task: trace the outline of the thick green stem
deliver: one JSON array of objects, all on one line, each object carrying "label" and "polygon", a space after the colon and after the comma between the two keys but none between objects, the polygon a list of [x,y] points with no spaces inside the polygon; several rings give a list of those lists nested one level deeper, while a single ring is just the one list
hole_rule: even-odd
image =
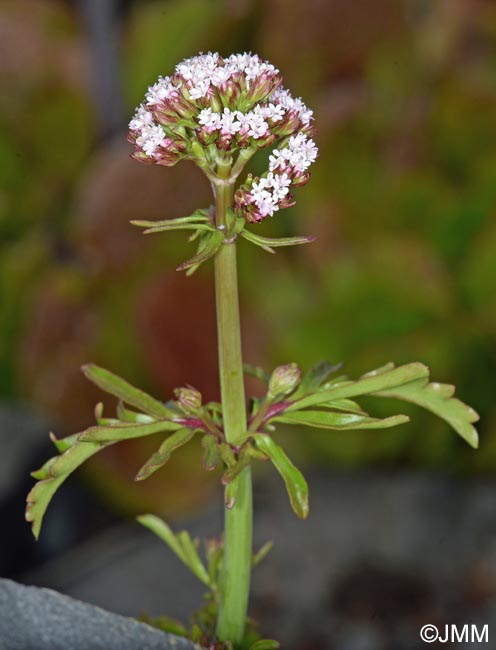
[{"label": "thick green stem", "polygon": [[[215,259],[215,277],[220,377],[225,437],[229,443],[237,444],[246,433],[246,410],[242,358],[236,259],[236,245],[233,241],[222,246]],[[252,563],[252,498],[251,471],[248,467],[240,474],[236,504],[230,509],[225,508],[224,561],[217,634],[220,640],[239,644],[243,638],[246,622]],[[226,211],[232,200],[232,187],[228,184],[216,186],[216,226],[225,225]]]}]

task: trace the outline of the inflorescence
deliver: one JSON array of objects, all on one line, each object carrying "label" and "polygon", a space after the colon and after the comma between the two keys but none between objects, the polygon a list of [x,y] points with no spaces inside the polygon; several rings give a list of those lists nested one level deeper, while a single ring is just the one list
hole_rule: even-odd
[{"label": "inflorescence", "polygon": [[223,58],[218,53],[207,53],[188,59],[177,65],[174,74],[169,77],[162,77],[150,88],[130,123],[128,139],[134,146],[132,157],[143,163],[171,166],[183,159],[194,160],[214,183],[218,179],[218,168],[229,166],[232,171],[228,181],[234,182],[248,159],[259,149],[276,146],[269,157],[269,169],[260,177],[248,177],[235,193],[235,211],[251,222],[257,222],[294,203],[290,189],[305,184],[309,178],[308,168],[316,159],[318,150],[313,139],[313,112],[298,98],[294,98],[282,85],[282,76],[273,65],[252,54],[238,54]]}]

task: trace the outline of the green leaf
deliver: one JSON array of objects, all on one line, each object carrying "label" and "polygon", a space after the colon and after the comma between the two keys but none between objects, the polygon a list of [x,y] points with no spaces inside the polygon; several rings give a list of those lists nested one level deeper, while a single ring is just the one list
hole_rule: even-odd
[{"label": "green leaf", "polygon": [[106,426],[94,426],[87,429],[79,434],[79,441],[84,442],[91,442],[95,441],[102,442],[108,442],[131,439],[137,438],[167,431],[173,431],[182,427],[181,423],[164,420],[147,424],[132,424],[134,423],[124,424],[120,423],[116,425]]},{"label": "green leaf", "polygon": [[33,472],[33,476],[41,479],[33,487],[27,497],[26,520],[32,523],[32,529],[34,536],[38,540],[44,515],[51,500],[56,491],[69,475],[88,459],[103,448],[113,444],[113,440],[105,443],[99,442],[85,442],[77,441],[60,455],[48,460],[39,471]]},{"label": "green leaf", "polygon": [[208,567],[208,572],[211,584],[216,585],[221,568],[224,552],[222,541],[215,539],[211,539],[205,541],[206,552]]},{"label": "green leaf", "polygon": [[138,522],[150,530],[167,544],[170,548],[182,562],[186,564],[186,559],[182,545],[172,530],[163,520],[156,516],[151,514],[145,514],[137,517]]},{"label": "green leaf", "polygon": [[264,369],[258,366],[253,365],[249,364],[243,364],[243,369],[244,373],[248,375],[258,379],[266,383],[268,383],[270,379],[270,374],[266,373]]},{"label": "green leaf", "polygon": [[134,479],[138,481],[146,479],[166,463],[173,452],[191,440],[195,434],[195,431],[188,428],[182,428],[177,431],[164,440],[157,452],[154,453],[141,468]]},{"label": "green leaf", "polygon": [[240,453],[237,461],[225,471],[223,475],[221,480],[223,485],[227,485],[237,478],[245,468],[249,466],[251,462],[252,458],[249,452],[249,448],[245,447]]},{"label": "green leaf", "polygon": [[77,442],[78,433],[59,439],[57,439],[54,433],[50,431],[49,437],[57,449],[60,454],[64,452],[71,447]]},{"label": "green leaf", "polygon": [[277,650],[281,647],[278,641],[267,639],[261,639],[250,646],[249,650]]},{"label": "green leaf", "polygon": [[154,420],[151,416],[140,413],[126,409],[122,401],[120,400],[118,401],[116,412],[119,422],[124,422],[146,424],[154,422]]},{"label": "green leaf", "polygon": [[144,228],[167,228],[174,225],[201,223],[208,223],[211,221],[207,210],[199,210],[192,215],[184,217],[154,221],[138,220],[133,220],[129,223],[133,225]]},{"label": "green leaf", "polygon": [[202,562],[197,549],[197,544],[191,539],[190,534],[186,531],[181,531],[177,536],[183,548],[186,559],[186,564],[199,580],[208,586],[211,586],[210,577],[205,567]]},{"label": "green leaf", "polygon": [[255,443],[260,451],[268,456],[284,480],[292,508],[299,518],[306,519],[309,513],[308,490],[308,486],[305,479],[302,474],[293,464],[282,449],[277,445],[271,437],[265,434],[256,433],[252,436]]},{"label": "green leaf", "polygon": [[174,412],[169,409],[160,402],[141,390],[133,386],[123,379],[105,369],[93,364],[86,364],[81,368],[86,377],[104,391],[118,398],[124,402],[134,407],[155,418],[169,418],[174,416]]},{"label": "green leaf", "polygon": [[252,562],[252,566],[255,567],[259,565],[265,558],[272,549],[274,544],[272,540],[267,541],[253,557]]},{"label": "green leaf", "polygon": [[225,488],[224,497],[225,505],[227,509],[232,509],[236,502],[239,486],[239,480],[240,479],[236,478],[230,482]]},{"label": "green leaf", "polygon": [[338,399],[347,398],[373,393],[403,385],[412,381],[429,376],[429,369],[422,363],[415,362],[395,368],[389,365],[364,375],[356,381],[348,381],[333,385],[331,388],[308,395],[292,403],[286,411],[300,410],[307,407]]},{"label": "green leaf", "polygon": [[210,434],[207,434],[203,436],[201,443],[204,449],[204,452],[202,462],[204,469],[208,471],[212,471],[216,469],[219,463],[220,459],[220,454],[218,445],[216,440],[214,436]]},{"label": "green leaf", "polygon": [[149,234],[153,234],[170,231],[183,230],[192,230],[196,232],[201,231],[206,231],[215,232],[215,228],[209,225],[200,223],[194,224],[175,224],[173,221],[171,224],[154,227],[150,227],[142,233],[146,235]]},{"label": "green leaf", "polygon": [[163,540],[176,555],[196,576],[201,581],[208,586],[212,586],[210,578],[207,571],[202,563],[197,550],[197,546],[193,541],[187,531],[182,531],[176,535],[163,520],[154,515],[146,514],[137,517],[137,521],[142,525],[146,527]]},{"label": "green leaf", "polygon": [[342,398],[344,399],[333,400],[319,406],[327,409],[342,411],[349,413],[355,413],[359,415],[369,415],[356,401],[350,399]]},{"label": "green leaf", "polygon": [[300,385],[293,395],[291,399],[299,398],[309,393],[317,390],[321,385],[332,373],[341,368],[342,364],[332,364],[327,361],[322,361],[310,368],[310,369],[303,377]]},{"label": "green leaf", "polygon": [[195,256],[180,265],[177,269],[178,271],[185,270],[198,266],[215,255],[222,245],[224,240],[224,234],[218,230],[215,229],[206,239],[202,241]]},{"label": "green leaf", "polygon": [[272,422],[279,422],[288,424],[309,426],[319,428],[339,430],[372,429],[379,429],[393,427],[408,422],[409,418],[404,415],[397,415],[381,419],[374,418],[366,415],[360,415],[353,413],[337,413],[329,411],[312,411],[306,410],[281,414],[270,420]]},{"label": "green leaf", "polygon": [[308,243],[315,241],[316,237],[311,237],[301,236],[297,237],[275,238],[263,237],[255,234],[245,229],[240,232],[240,234],[243,238],[271,253],[276,253],[273,249],[275,247],[279,247],[290,246]]},{"label": "green leaf", "polygon": [[443,419],[470,445],[474,448],[478,448],[478,433],[472,423],[479,421],[479,416],[474,409],[454,397],[455,387],[451,385],[436,383],[428,383],[428,379],[421,379],[402,386],[395,387],[375,393],[376,396],[395,398],[416,404],[430,411]]}]

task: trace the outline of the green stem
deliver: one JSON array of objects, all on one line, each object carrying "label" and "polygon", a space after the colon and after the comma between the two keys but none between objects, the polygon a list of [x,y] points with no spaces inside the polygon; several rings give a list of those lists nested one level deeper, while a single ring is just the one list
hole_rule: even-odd
[{"label": "green stem", "polygon": [[[215,258],[215,278],[220,376],[224,429],[226,440],[234,444],[240,442],[246,433],[246,410],[242,359],[236,260],[236,243],[224,244]],[[243,639],[246,622],[250,584],[252,559],[252,492],[250,468],[246,468],[237,479],[239,483],[236,504],[230,509],[225,508],[224,561],[217,628],[217,635],[221,641],[229,641],[238,645]],[[225,225],[226,211],[232,201],[232,186],[227,184],[216,186],[216,226]]]}]

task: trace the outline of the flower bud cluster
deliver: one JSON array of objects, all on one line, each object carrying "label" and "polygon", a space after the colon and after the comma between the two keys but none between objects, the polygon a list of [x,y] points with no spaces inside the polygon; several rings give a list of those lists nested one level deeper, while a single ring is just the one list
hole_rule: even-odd
[{"label": "flower bud cluster", "polygon": [[[300,99],[292,97],[288,90],[282,88],[282,77],[273,65],[252,54],[237,54],[224,58],[216,53],[208,53],[187,59],[177,65],[172,76],[162,77],[150,88],[129,125],[128,139],[134,146],[132,157],[141,162],[171,166],[183,159],[192,159],[214,180],[219,165],[231,164],[238,170],[235,177],[246,160],[258,149],[285,143],[272,153],[269,174],[252,182],[251,191],[246,190],[237,203],[238,210],[248,209],[250,221],[258,221],[291,203],[288,187],[303,184],[308,178],[307,166],[315,159],[317,149],[310,138],[313,131],[313,114]],[[235,163],[244,150],[248,150],[240,159],[237,168]]]}]

